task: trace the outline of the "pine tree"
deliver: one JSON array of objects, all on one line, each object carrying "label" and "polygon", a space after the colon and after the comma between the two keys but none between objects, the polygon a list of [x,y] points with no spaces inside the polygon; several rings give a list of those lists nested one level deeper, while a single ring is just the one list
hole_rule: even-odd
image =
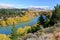
[{"label": "pine tree", "polygon": [[39,20],[38,24],[41,25],[39,24],[44,25],[44,20],[42,14],[39,18]]}]

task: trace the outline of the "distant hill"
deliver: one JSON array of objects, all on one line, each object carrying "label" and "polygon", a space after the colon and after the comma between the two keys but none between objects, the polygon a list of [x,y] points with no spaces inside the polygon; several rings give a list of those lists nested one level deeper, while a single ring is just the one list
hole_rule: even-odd
[{"label": "distant hill", "polygon": [[12,7],[4,6],[0,5],[0,9],[14,9]]},{"label": "distant hill", "polygon": [[34,7],[22,8],[15,8],[7,6],[4,6],[0,5],[0,9],[10,9],[11,11],[11,9],[16,11],[17,10],[25,11],[28,10],[46,10],[43,8],[38,7]]},{"label": "distant hill", "polygon": [[41,8],[39,7],[35,7],[23,8],[14,8],[6,6],[1,6],[0,4],[0,10],[4,9],[2,10],[4,10],[16,12],[17,11],[22,11],[33,10],[50,10],[48,9]]},{"label": "distant hill", "polygon": [[30,7],[32,8],[28,8],[28,10],[46,10],[43,8],[38,8]]}]

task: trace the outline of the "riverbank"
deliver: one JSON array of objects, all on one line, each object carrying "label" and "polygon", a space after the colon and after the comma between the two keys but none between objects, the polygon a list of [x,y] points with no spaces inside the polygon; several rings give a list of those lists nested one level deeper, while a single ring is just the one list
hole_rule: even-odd
[{"label": "riverbank", "polygon": [[[29,21],[20,23],[15,25],[16,29],[17,28],[23,27],[22,28],[25,26],[32,26],[36,24],[38,20],[39,16],[37,16],[37,17]],[[3,34],[7,34],[7,35],[11,33],[11,30],[13,26],[8,26],[8,25],[4,27],[1,27],[0,25],[0,33]]]},{"label": "riverbank", "polygon": [[19,40],[60,40],[60,27],[54,26],[53,27],[43,28],[42,31],[38,30],[37,32],[33,33],[29,33],[24,36],[20,37]]}]

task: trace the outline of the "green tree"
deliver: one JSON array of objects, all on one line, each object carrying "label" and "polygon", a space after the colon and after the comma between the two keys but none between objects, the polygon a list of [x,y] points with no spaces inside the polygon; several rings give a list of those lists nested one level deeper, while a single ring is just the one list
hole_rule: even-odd
[{"label": "green tree", "polygon": [[16,32],[17,29],[14,24],[12,28],[11,37],[10,36],[11,40],[18,40],[18,36],[19,37],[17,33]]},{"label": "green tree", "polygon": [[44,22],[43,15],[40,15],[38,23],[39,25],[41,25],[39,24],[44,25]]},{"label": "green tree", "polygon": [[55,10],[53,12],[54,16],[55,15],[52,19],[54,18],[58,20],[60,20],[60,5],[57,4],[54,8]]}]

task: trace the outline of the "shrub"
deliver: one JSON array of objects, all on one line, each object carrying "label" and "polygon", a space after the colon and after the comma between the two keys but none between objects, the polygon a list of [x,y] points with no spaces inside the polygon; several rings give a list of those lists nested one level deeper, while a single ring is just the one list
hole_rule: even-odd
[{"label": "shrub", "polygon": [[0,40],[11,40],[9,37],[4,34],[0,34]]},{"label": "shrub", "polygon": [[18,40],[18,36],[19,37],[16,31],[17,29],[14,24],[13,26],[10,38],[12,39],[10,40]]}]

